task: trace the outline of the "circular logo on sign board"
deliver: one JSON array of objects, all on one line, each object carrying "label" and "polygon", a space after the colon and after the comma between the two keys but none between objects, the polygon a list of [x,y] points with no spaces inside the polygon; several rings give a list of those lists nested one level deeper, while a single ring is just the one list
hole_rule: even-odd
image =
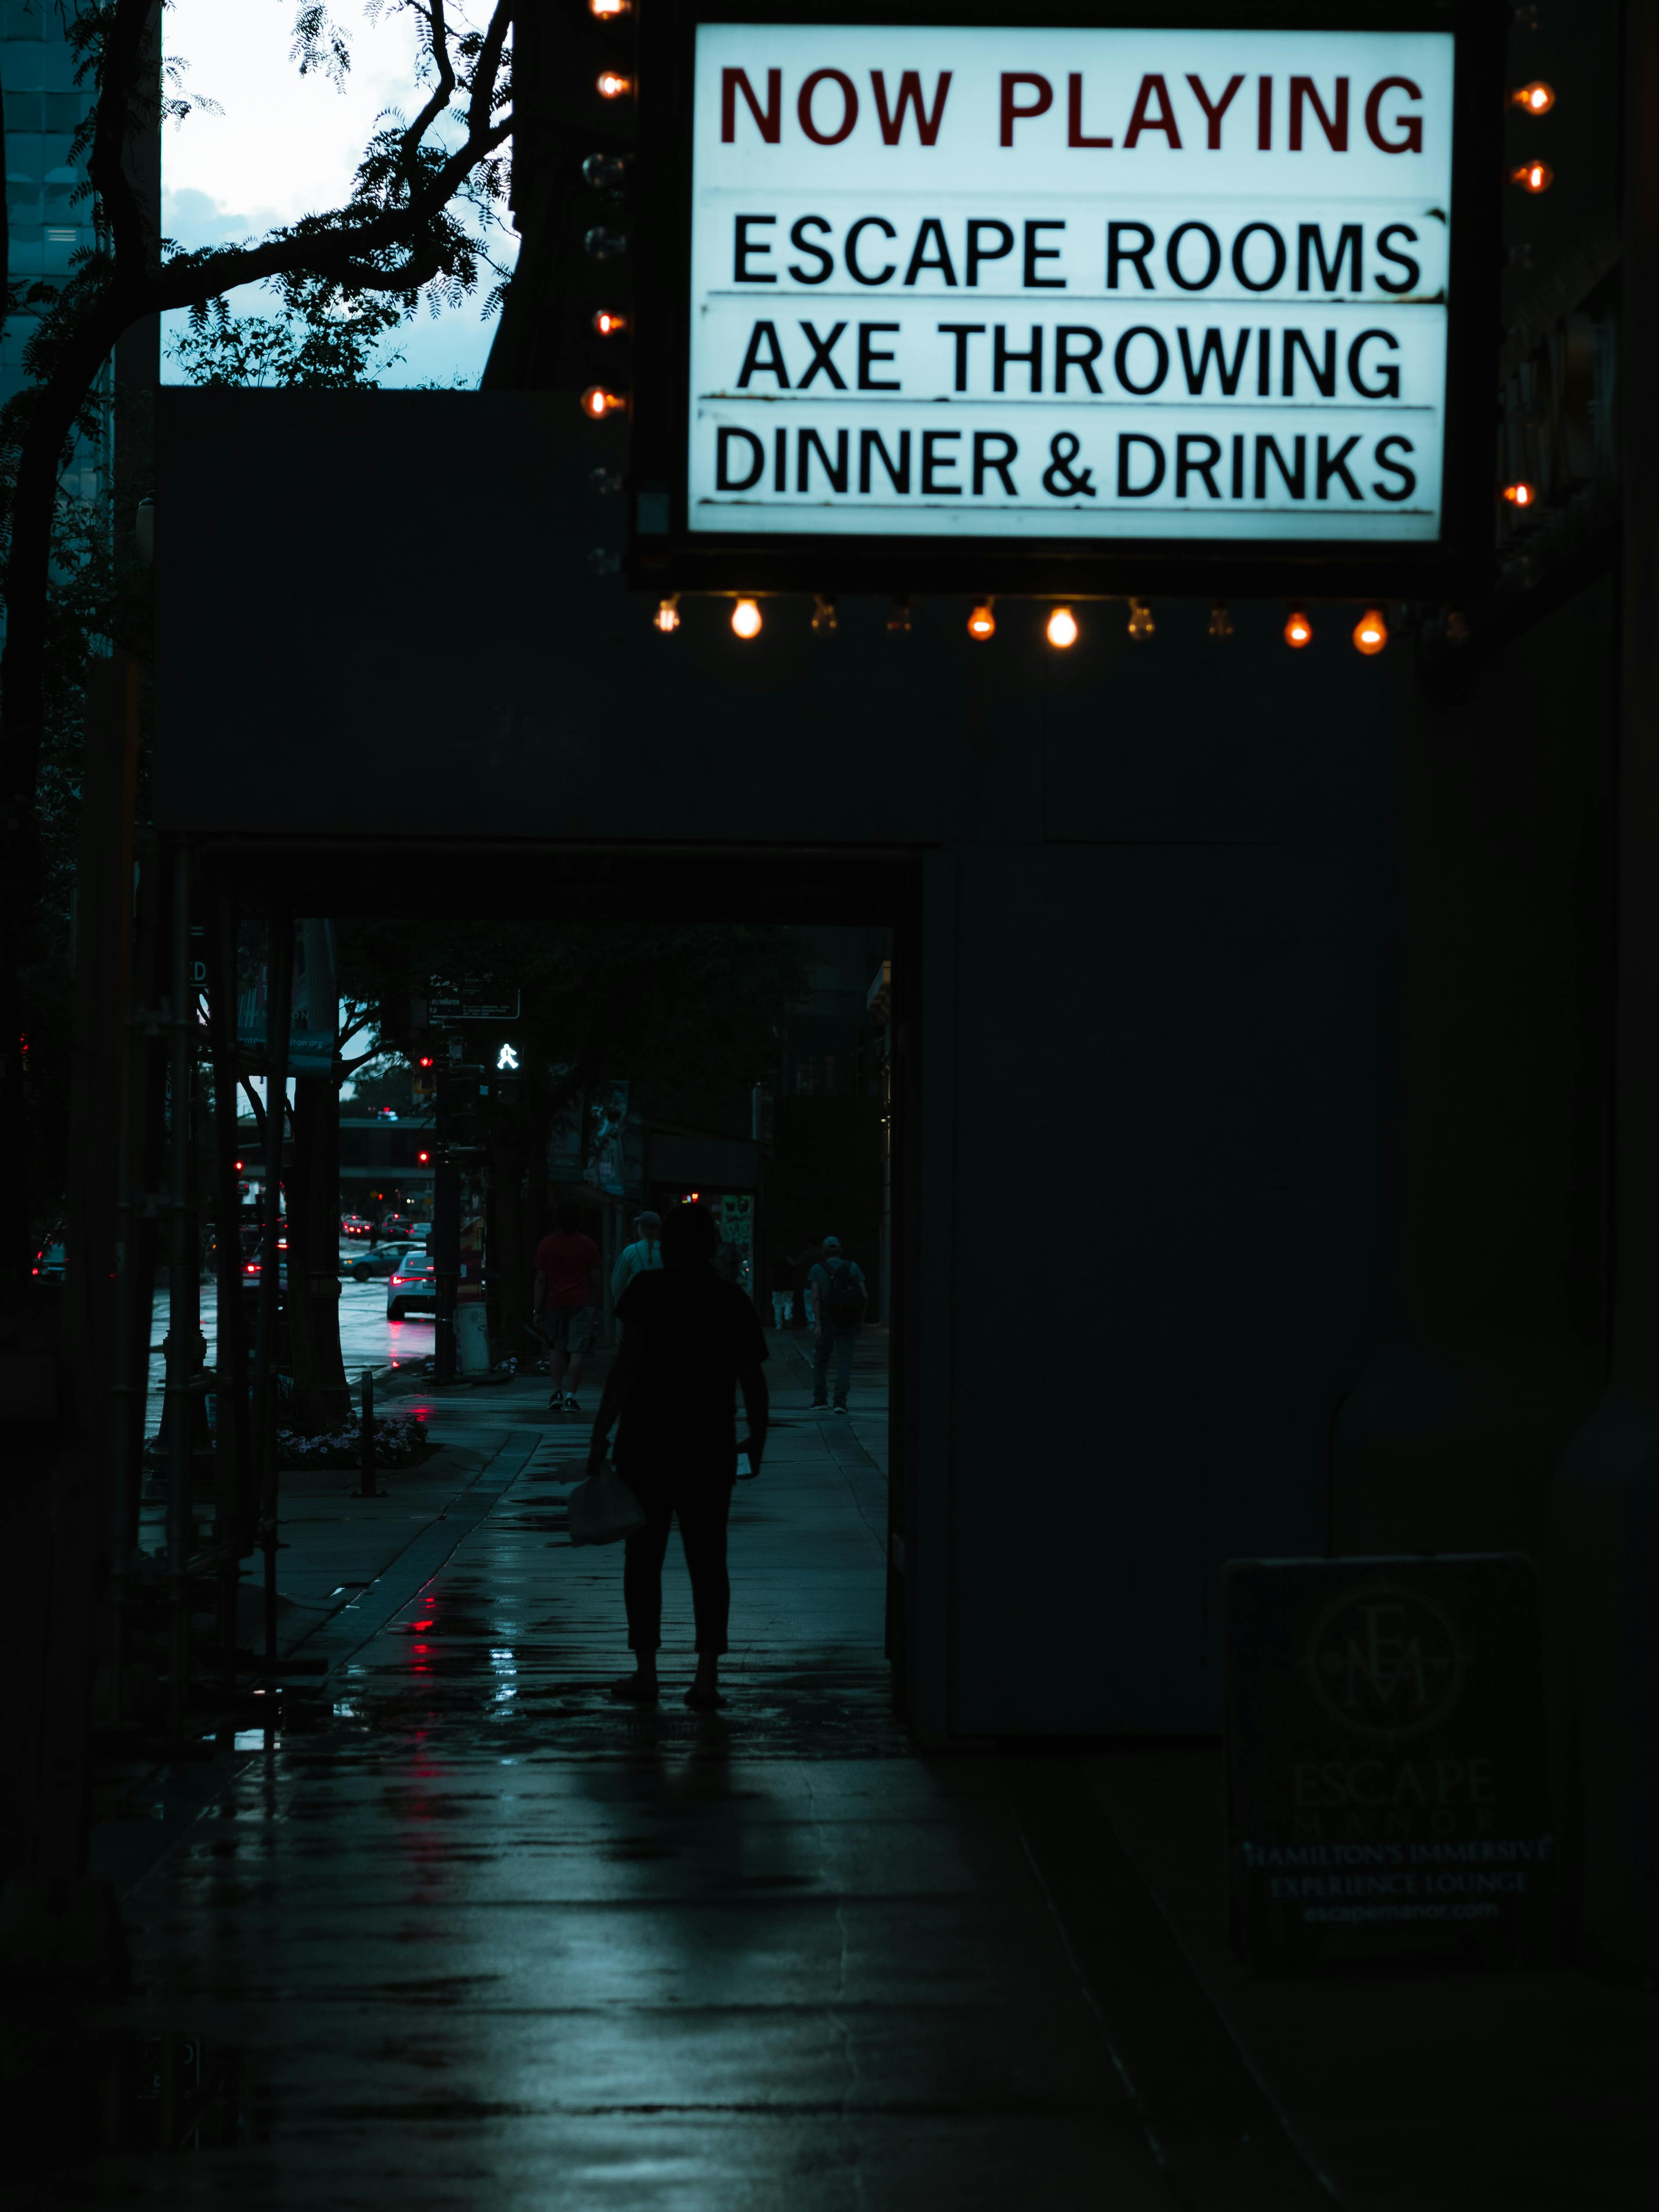
[{"label": "circular logo on sign board", "polygon": [[1382,1582],[1340,1594],[1328,1603],[1315,1623],[1304,1662],[1315,1698],[1330,1717],[1354,1733],[1385,1743],[1419,1734],[1446,1720],[1462,1697],[1468,1661],[1454,1620],[1443,1606],[1418,1589]]}]

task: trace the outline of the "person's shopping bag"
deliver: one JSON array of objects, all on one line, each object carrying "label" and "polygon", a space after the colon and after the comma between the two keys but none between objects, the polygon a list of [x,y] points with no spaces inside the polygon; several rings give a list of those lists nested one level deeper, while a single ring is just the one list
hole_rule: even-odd
[{"label": "person's shopping bag", "polygon": [[598,1472],[587,1477],[572,1492],[568,1503],[569,1540],[573,1545],[598,1545],[618,1541],[645,1524],[647,1516],[634,1491],[607,1462]]}]

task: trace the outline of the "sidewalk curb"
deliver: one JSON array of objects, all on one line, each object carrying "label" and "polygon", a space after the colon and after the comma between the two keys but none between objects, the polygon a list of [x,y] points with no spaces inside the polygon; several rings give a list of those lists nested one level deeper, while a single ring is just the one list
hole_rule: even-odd
[{"label": "sidewalk curb", "polygon": [[[441,1510],[410,1536],[366,1589],[313,1625],[283,1656],[325,1656],[327,1668],[304,1685],[307,1691],[324,1689],[343,1663],[370,1642],[408,1606],[529,1464],[541,1442],[540,1431],[504,1430],[470,1480],[452,1493]],[[108,1875],[124,1908],[218,1802],[242,1767],[270,1754],[264,1749],[218,1753],[198,1765],[163,1765],[135,1785],[135,1793],[150,1793],[158,1812],[155,1822],[100,1822],[94,1835],[94,1870]],[[143,1838],[120,1831],[143,1828]]]},{"label": "sidewalk curb", "polygon": [[522,1474],[540,1447],[540,1431],[508,1431],[472,1480],[434,1519],[418,1530],[373,1583],[312,1630],[293,1650],[328,1658],[324,1682],[403,1611]]}]

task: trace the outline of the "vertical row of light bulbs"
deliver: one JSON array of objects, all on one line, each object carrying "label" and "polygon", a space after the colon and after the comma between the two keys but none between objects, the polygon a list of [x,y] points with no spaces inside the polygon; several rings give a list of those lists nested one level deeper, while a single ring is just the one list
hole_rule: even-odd
[{"label": "vertical row of light bulbs", "polygon": [[[591,419],[599,422],[627,410],[627,397],[601,383],[588,386],[580,396],[581,410]],[[593,154],[582,163],[584,181],[599,190],[620,187],[626,169],[621,156]],[[594,86],[600,97],[609,101],[632,98],[637,90],[635,77],[623,70],[606,67],[599,73]],[[592,316],[592,327],[601,338],[627,335],[631,326],[629,316],[619,311],[602,307]],[[626,240],[596,227],[586,234],[584,245],[593,258],[604,260],[625,249]],[[615,21],[633,13],[633,0],[588,0],[589,13],[601,22]]]},{"label": "vertical row of light bulbs", "polygon": [[[1545,82],[1534,81],[1513,90],[1510,96],[1510,105],[1529,118],[1540,118],[1549,113],[1555,105],[1556,95],[1553,88]],[[1510,183],[1532,195],[1547,191],[1555,178],[1552,166],[1539,158],[1524,161],[1509,173]]]},{"label": "vertical row of light bulbs", "polygon": [[[1540,118],[1551,112],[1556,103],[1556,92],[1547,82],[1536,80],[1515,88],[1510,94],[1510,105],[1528,118]],[[1534,158],[1509,172],[1510,183],[1534,197],[1547,191],[1554,180],[1554,171],[1547,162]],[[1536,488],[1528,481],[1517,480],[1502,487],[1501,498],[1515,513],[1534,507],[1540,497]]]}]

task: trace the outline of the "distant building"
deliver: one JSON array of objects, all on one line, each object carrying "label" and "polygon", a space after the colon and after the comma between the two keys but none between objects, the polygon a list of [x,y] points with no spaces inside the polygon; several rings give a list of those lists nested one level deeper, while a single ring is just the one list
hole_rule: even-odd
[{"label": "distant building", "polygon": [[[74,13],[73,0],[61,9],[55,0],[0,0],[0,81],[4,94],[6,188],[10,273],[15,284],[25,289],[42,281],[60,283],[70,276],[76,252],[95,243],[90,199],[76,197],[87,180],[85,162],[70,157],[74,137],[92,103],[91,91],[74,83],[75,58],[64,33],[64,19]],[[63,480],[65,491],[85,501],[97,498],[111,483],[112,471],[114,362],[110,359],[98,374],[100,434],[94,441],[82,440]],[[30,328],[41,312],[37,305],[8,319],[0,350],[0,403],[11,398],[25,384],[21,361]]]}]

